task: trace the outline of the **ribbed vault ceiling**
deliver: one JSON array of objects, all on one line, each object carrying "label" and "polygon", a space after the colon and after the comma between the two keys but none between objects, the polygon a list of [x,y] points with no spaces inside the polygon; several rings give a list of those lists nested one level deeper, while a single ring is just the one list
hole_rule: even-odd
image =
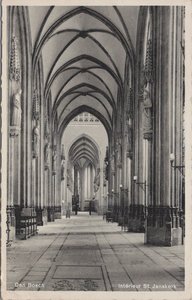
[{"label": "ribbed vault ceiling", "polygon": [[[126,61],[129,60],[130,66],[134,64],[134,57],[139,7],[65,7],[38,7],[30,6],[29,13],[33,50],[33,63],[34,75],[39,60],[42,60],[44,84],[44,95],[47,100],[50,93],[52,100],[52,107],[53,117],[57,115],[58,123],[58,131],[62,128],[64,123],[74,117],[74,114],[80,112],[85,108],[93,113],[97,112],[97,117],[104,123],[105,127],[111,128],[113,114],[117,109],[117,95],[122,93],[123,89]],[[101,120],[101,115],[105,121]]]},{"label": "ribbed vault ceiling", "polygon": [[82,167],[89,162],[96,168],[99,163],[99,154],[98,149],[96,145],[92,139],[88,136],[87,135],[83,135],[74,142],[71,147],[70,146],[68,157],[69,155],[69,160],[71,161],[73,165],[77,165],[79,168],[83,168]]}]

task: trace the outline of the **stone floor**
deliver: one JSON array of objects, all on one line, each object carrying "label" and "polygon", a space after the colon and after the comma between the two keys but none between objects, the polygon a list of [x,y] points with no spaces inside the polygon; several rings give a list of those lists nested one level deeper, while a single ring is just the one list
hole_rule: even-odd
[{"label": "stone floor", "polygon": [[7,290],[50,291],[68,291],[66,290],[81,291],[171,291],[173,290],[184,291],[184,246],[163,247],[144,245],[144,234],[123,232],[119,226],[115,223],[106,223],[101,216],[94,214],[90,216],[86,213],[80,213],[76,216],[73,216],[69,219],[56,220],[55,222],[39,228],[39,231],[37,235],[27,240],[18,240],[7,249]]}]

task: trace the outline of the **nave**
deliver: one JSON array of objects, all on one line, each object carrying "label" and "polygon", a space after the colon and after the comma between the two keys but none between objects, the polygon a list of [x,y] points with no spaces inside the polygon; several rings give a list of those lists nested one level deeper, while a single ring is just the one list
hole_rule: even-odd
[{"label": "nave", "polygon": [[39,233],[31,239],[16,242],[13,247],[9,247],[7,252],[8,266],[7,288],[13,291],[126,291],[184,291],[184,250],[183,246],[166,247],[150,246],[144,245],[144,233],[129,233],[122,231],[120,227],[115,223],[109,223],[100,216],[94,213],[90,216],[88,212],[80,212],[77,216],[72,215],[70,219],[63,218],[50,225],[39,228]]},{"label": "nave", "polygon": [[[186,130],[187,98],[185,91],[185,6],[179,6],[42,6],[7,6],[7,58],[6,62],[7,75],[4,79],[8,88],[4,103],[7,131],[3,133],[7,143],[6,158],[3,162],[6,172],[5,199],[6,213],[3,230],[6,236],[8,281],[7,289],[16,291],[30,289],[51,291],[80,290],[112,291],[169,290],[184,290],[184,274],[185,220],[186,146]],[[27,283],[38,285],[33,287]]]}]

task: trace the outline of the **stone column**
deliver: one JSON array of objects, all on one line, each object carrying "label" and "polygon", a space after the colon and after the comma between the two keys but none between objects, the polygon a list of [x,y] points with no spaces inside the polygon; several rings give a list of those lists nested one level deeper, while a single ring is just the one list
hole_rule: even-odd
[{"label": "stone column", "polygon": [[81,208],[82,212],[84,208],[84,184],[85,178],[84,180],[85,173],[84,175],[84,170],[82,167],[80,170],[80,179],[79,177],[80,185],[80,198]]},{"label": "stone column", "polygon": [[37,217],[37,225],[43,225],[42,223],[42,219],[41,198],[41,183],[40,181],[42,180],[41,176],[40,163],[41,153],[40,148],[41,150],[40,143],[41,143],[40,138],[39,117],[39,109],[35,109],[40,106],[39,105],[37,91],[35,90],[33,114],[34,119],[33,120],[32,141],[32,153],[33,157],[32,164],[32,187],[33,201],[33,205],[35,206]]},{"label": "stone column", "polygon": [[52,208],[54,208],[56,204],[56,176],[58,171],[57,164],[57,155],[58,157],[57,145],[53,145],[52,162],[52,189],[53,193],[52,196],[53,194],[52,203]]},{"label": "stone column", "polygon": [[9,150],[9,164],[8,173],[9,175],[8,192],[7,215],[7,243],[8,243],[15,240],[16,232],[16,226],[15,209],[15,205],[20,206],[20,202],[18,203],[15,202],[16,195],[15,184],[19,185],[18,178],[16,172],[16,166],[17,158],[15,155],[16,150],[15,147],[16,146],[15,139],[18,141],[19,138],[20,128],[19,128],[15,126],[10,126]]},{"label": "stone column", "polygon": [[44,196],[43,207],[44,211],[43,216],[43,225],[46,224],[47,224],[47,209],[49,198],[48,200],[49,194],[49,187],[48,189],[49,181],[49,173],[48,168],[44,170]]},{"label": "stone column", "polygon": [[120,202],[120,186],[122,178],[122,137],[120,132],[119,132],[115,134],[117,135],[116,136],[115,153],[116,154],[115,156],[116,162],[115,167],[116,165],[115,180],[115,188],[114,195],[116,204],[115,207],[115,222],[118,222],[120,215],[120,209],[121,211]]},{"label": "stone column", "polygon": [[14,192],[14,136],[11,136],[9,140],[9,168],[8,172],[9,176],[9,182],[8,189],[9,193],[8,198],[8,206],[13,206],[14,204],[14,196],[13,198]]},{"label": "stone column", "polygon": [[88,195],[87,197],[88,193],[88,185],[87,187],[88,182],[86,181],[88,181],[87,174],[87,167],[84,167],[84,200],[87,199]]},{"label": "stone column", "polygon": [[87,185],[88,193],[87,191],[88,197],[89,200],[91,197],[91,175],[90,177],[91,173],[91,170],[90,163],[87,167]]},{"label": "stone column", "polygon": [[[117,215],[116,217],[117,211],[117,201],[115,191],[116,193],[116,175],[117,177],[116,168],[116,162],[115,151],[114,140],[111,146],[110,155],[110,165],[111,183],[111,190],[110,190],[112,202],[112,207],[113,221],[116,221],[117,219]],[[110,198],[110,195],[109,196]]]},{"label": "stone column", "polygon": [[53,222],[55,219],[54,209],[56,201],[56,181],[57,163],[57,148],[55,144],[53,144],[52,147],[52,155],[51,159],[52,163],[51,175],[50,173],[51,178],[50,182],[51,186],[51,197],[48,208],[48,222]]},{"label": "stone column", "polygon": [[126,79],[128,83],[127,84],[127,96],[125,100],[124,107],[124,121],[125,119],[124,126],[124,164],[123,162],[124,168],[124,173],[123,190],[122,188],[124,203],[124,210],[123,214],[124,222],[128,226],[129,213],[129,209],[131,204],[131,200],[132,178],[132,169],[133,147],[133,91],[131,87],[131,72],[128,76],[128,73]]},{"label": "stone column", "polygon": [[75,212],[76,215],[78,211],[78,201],[79,197],[78,192],[78,173],[77,166],[74,166],[74,198],[73,209]]},{"label": "stone column", "polygon": [[[160,38],[157,41],[156,66],[158,66],[156,76],[158,80],[156,87],[157,92],[156,97],[156,135],[154,153],[156,161],[155,178],[156,181],[154,199],[148,210],[147,227],[145,239],[146,243],[166,246],[170,246],[182,243],[182,234],[181,225],[179,219],[179,207],[178,203],[180,186],[176,186],[175,178],[175,169],[174,171],[171,164],[176,165],[181,161],[174,160],[174,156],[179,158],[180,154],[175,144],[181,145],[180,132],[181,128],[179,124],[182,113],[181,106],[183,99],[182,93],[183,75],[181,71],[181,64],[182,50],[181,45],[177,42],[182,40],[181,19],[182,21],[181,7],[158,8],[159,13],[157,20],[159,26],[157,26],[157,33]],[[176,107],[178,104],[180,107],[176,114]]]},{"label": "stone column", "polygon": [[61,203],[61,214],[62,216],[66,213],[64,212],[65,210],[65,192],[64,194],[65,188],[65,182],[63,179],[61,182],[61,198],[62,196]]},{"label": "stone column", "polygon": [[22,102],[21,95],[22,97],[21,82],[20,54],[18,45],[18,41],[17,37],[13,34],[10,44],[9,77],[10,81],[9,82],[9,124],[9,141],[8,148],[9,146],[8,169],[8,190],[7,213],[7,226],[6,230],[7,236],[7,244],[15,240],[16,234],[16,223],[17,221],[15,212],[15,208],[20,206],[20,187],[21,182],[20,181],[20,134],[21,130],[22,108]]},{"label": "stone column", "polygon": [[20,199],[20,143],[21,121],[21,113],[22,115],[21,106],[21,91],[18,87],[18,91],[12,95],[11,99],[10,116],[10,123],[9,132],[10,136],[9,141],[9,167],[8,172],[9,176],[8,193],[7,216],[7,242],[14,241],[16,232],[16,223],[17,221],[15,211],[16,206],[19,208],[24,205],[24,199]]},{"label": "stone column", "polygon": [[61,219],[61,194],[62,170],[64,167],[64,163],[65,159],[64,154],[64,145],[61,145],[60,139],[58,137],[57,140],[57,148],[56,167],[56,172],[57,170],[55,177],[55,200],[54,211],[54,215],[55,219]]},{"label": "stone column", "polygon": [[112,190],[114,190],[114,177],[115,173],[114,168],[114,158],[113,151],[114,150],[110,149],[110,156],[108,164],[109,171],[108,172],[108,177],[109,175],[108,182],[109,182],[108,187],[109,188],[108,191],[109,195],[108,193],[108,209],[109,211],[113,211],[114,205],[114,199],[113,195]]},{"label": "stone column", "polygon": [[94,166],[90,165],[90,196],[92,199],[94,191],[93,184],[93,167]]},{"label": "stone column", "polygon": [[152,86],[153,78],[153,40],[151,36],[152,21],[150,8],[146,8],[147,12],[146,22],[144,27],[139,29],[142,33],[140,37],[142,42],[140,47],[137,65],[138,66],[137,75],[137,94],[135,108],[135,124],[134,129],[136,141],[135,146],[134,162],[135,168],[133,176],[135,177],[133,188],[134,188],[134,192],[130,209],[130,219],[129,230],[132,231],[145,232],[146,209],[148,196],[149,176],[150,171],[151,173],[150,162],[153,159],[150,155],[151,151],[149,151],[149,144],[148,140],[152,139],[153,127],[153,119],[152,115],[153,111]]},{"label": "stone column", "polygon": [[113,220],[114,222],[118,222],[118,217],[119,201],[118,185],[119,175],[119,168],[117,166],[117,158],[115,154],[114,157],[114,180],[113,197],[113,202],[114,204],[113,209],[113,213],[114,217]]},{"label": "stone column", "polygon": [[64,202],[65,204],[65,197],[64,193],[65,187],[64,183],[65,179],[65,158],[64,149],[64,145],[62,145],[61,156],[61,176],[60,191],[61,199],[60,197],[61,207],[61,219],[63,214],[64,216],[64,211],[65,207]]},{"label": "stone column", "polygon": [[44,185],[43,208],[43,224],[47,224],[47,208],[49,205],[49,181],[50,157],[50,144],[48,140],[45,141],[44,150],[44,175],[43,173],[44,179]]}]

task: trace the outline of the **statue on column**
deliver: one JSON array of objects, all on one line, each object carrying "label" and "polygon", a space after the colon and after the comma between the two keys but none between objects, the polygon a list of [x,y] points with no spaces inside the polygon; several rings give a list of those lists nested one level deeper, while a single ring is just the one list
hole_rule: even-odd
[{"label": "statue on column", "polygon": [[152,50],[152,41],[150,38],[147,42],[146,57],[145,64],[143,67],[141,82],[141,95],[140,95],[143,102],[143,135],[144,139],[151,139],[152,135],[153,124],[152,119],[152,105],[151,92],[151,88],[153,75],[153,71]]},{"label": "statue on column", "polygon": [[121,167],[122,161],[122,149],[121,140],[121,136],[118,136],[116,142],[116,147],[117,159],[117,163],[119,167]]},{"label": "statue on column", "polygon": [[64,180],[65,164],[65,160],[64,149],[64,145],[62,145],[61,152],[61,180]]},{"label": "statue on column", "polygon": [[109,151],[107,146],[106,149],[106,153],[104,161],[104,174],[105,180],[108,180],[109,164]]},{"label": "statue on column", "polygon": [[111,172],[114,176],[115,170],[114,157],[115,157],[114,150],[112,154],[111,153],[110,162],[110,166]]},{"label": "statue on column", "polygon": [[10,99],[10,136],[18,136],[21,128],[21,119],[22,115],[21,104],[21,96],[22,92],[21,87],[21,73],[20,60],[18,46],[18,39],[14,36],[13,36],[11,41],[10,58],[9,70],[10,88],[12,97]]},{"label": "statue on column", "polygon": [[61,166],[61,180],[64,180],[64,171],[65,173],[64,163],[62,163]]},{"label": "statue on column", "polygon": [[56,146],[53,146],[53,150],[52,161],[52,167],[53,169],[52,170],[55,175],[56,173],[56,165],[57,153]]},{"label": "statue on column", "polygon": [[39,100],[39,96],[37,88],[35,88],[33,92],[33,119],[35,120],[39,120],[40,115]]},{"label": "statue on column", "polygon": [[49,164],[49,160],[50,146],[48,142],[45,144],[44,153],[44,159],[45,167],[48,168]]},{"label": "statue on column", "polygon": [[47,112],[45,112],[44,121],[45,126],[44,127],[44,135],[46,140],[49,141],[50,135],[49,125],[48,116]]},{"label": "statue on column", "polygon": [[20,128],[21,126],[21,117],[22,113],[21,106],[21,97],[22,91],[23,90],[19,89],[16,94],[14,94],[12,98],[11,115],[11,124],[9,125],[14,126]]},{"label": "statue on column", "polygon": [[67,170],[67,186],[69,189],[70,185],[70,172],[68,168]]},{"label": "statue on column", "polygon": [[64,145],[62,143],[61,150],[61,162],[64,163],[65,159]]},{"label": "statue on column", "polygon": [[106,181],[108,181],[108,177],[109,167],[109,162],[110,161],[106,160],[104,162],[104,177]]},{"label": "statue on column", "polygon": [[127,111],[126,118],[126,126],[127,142],[127,156],[131,158],[132,156],[133,149],[131,148],[133,148],[132,143],[133,145],[133,134],[132,119],[129,113]]},{"label": "statue on column", "polygon": [[97,192],[100,186],[100,170],[101,169],[97,168],[95,177],[94,182],[94,192]]},{"label": "statue on column", "polygon": [[38,121],[33,129],[33,156],[34,158],[38,157],[39,151],[39,138],[40,140],[39,131],[39,124]]},{"label": "statue on column", "polygon": [[148,82],[147,84],[144,88],[143,99],[143,127],[144,137],[145,139],[146,135],[151,134],[152,132],[152,104],[150,90],[150,85]]},{"label": "statue on column", "polygon": [[72,177],[71,168],[69,168],[71,169],[67,168],[67,187],[72,193],[72,186],[73,182]]},{"label": "statue on column", "polygon": [[50,159],[50,135],[49,130],[48,117],[46,112],[45,111],[44,122],[44,138],[45,142],[44,153],[44,160],[45,168],[47,169],[49,167]]}]

